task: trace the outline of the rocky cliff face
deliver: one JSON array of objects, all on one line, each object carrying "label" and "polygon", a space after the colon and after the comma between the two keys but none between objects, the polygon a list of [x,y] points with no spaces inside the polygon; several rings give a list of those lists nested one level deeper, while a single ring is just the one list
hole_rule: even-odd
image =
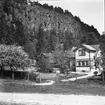
[{"label": "rocky cliff face", "polygon": [[[68,11],[64,11],[59,7],[57,7],[53,8],[53,6],[49,6],[46,4],[42,5],[37,2],[33,2],[27,3],[27,1],[25,0],[1,0],[0,3],[0,42],[3,43],[10,44],[17,43],[22,45],[26,45],[28,43],[33,43],[30,45],[36,45],[40,47],[41,44],[39,40],[42,40],[44,48],[44,49],[48,49],[45,51],[51,51],[50,47],[53,46],[54,48],[52,49],[55,49],[54,45],[55,46],[58,44],[63,44],[66,50],[70,48],[70,47],[74,45],[76,46],[81,43],[85,43],[94,44],[98,43],[98,39],[100,36],[97,30],[92,26],[90,26],[82,22],[81,21],[78,17],[74,16]],[[40,43],[37,45],[38,41]],[[38,32],[41,31],[42,31],[42,33]],[[39,35],[40,37],[40,38],[38,37]],[[35,49],[37,49],[36,46]]]}]

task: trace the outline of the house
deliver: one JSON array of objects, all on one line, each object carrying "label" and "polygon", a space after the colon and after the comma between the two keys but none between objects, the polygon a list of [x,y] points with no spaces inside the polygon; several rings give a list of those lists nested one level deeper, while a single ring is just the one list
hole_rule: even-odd
[{"label": "house", "polygon": [[94,67],[95,69],[95,60],[97,56],[100,56],[99,52],[100,53],[99,45],[90,45],[82,44],[80,45],[73,50],[75,53],[75,59],[76,71],[81,72],[81,71],[84,72],[88,72],[92,70]]}]

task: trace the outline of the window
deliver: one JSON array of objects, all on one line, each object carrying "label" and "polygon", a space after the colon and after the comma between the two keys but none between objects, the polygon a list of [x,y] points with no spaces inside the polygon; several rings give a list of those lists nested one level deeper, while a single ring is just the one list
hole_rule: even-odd
[{"label": "window", "polygon": [[80,63],[76,62],[76,66],[79,66],[79,64]]},{"label": "window", "polygon": [[86,50],[83,49],[79,50],[79,56],[85,56],[85,51]]},{"label": "window", "polygon": [[82,66],[85,66],[85,61],[80,61],[82,62]]},{"label": "window", "polygon": [[86,62],[85,60],[86,66],[89,66],[89,62],[87,60]]},{"label": "window", "polygon": [[77,61],[77,65],[75,66],[80,67],[88,67],[89,66],[89,62],[87,61]]},{"label": "window", "polygon": [[81,66],[81,62],[79,60],[78,64],[79,62],[79,66]]},{"label": "window", "polygon": [[82,62],[81,61],[77,61],[77,66],[80,67],[82,66]]}]

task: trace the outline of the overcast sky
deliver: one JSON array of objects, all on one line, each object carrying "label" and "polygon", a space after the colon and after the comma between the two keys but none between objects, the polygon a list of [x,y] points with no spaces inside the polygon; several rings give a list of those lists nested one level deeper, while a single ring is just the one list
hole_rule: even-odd
[{"label": "overcast sky", "polygon": [[93,25],[98,30],[101,35],[104,30],[104,0],[39,0],[39,2],[43,4],[43,3],[47,3],[47,4],[55,6],[59,6],[65,10],[66,9],[70,11],[73,15],[79,16],[82,21],[90,25]]}]

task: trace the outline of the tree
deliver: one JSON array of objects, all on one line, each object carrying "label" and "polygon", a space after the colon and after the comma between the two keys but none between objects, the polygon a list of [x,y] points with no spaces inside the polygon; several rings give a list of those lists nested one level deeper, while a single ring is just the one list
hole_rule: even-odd
[{"label": "tree", "polygon": [[29,59],[27,53],[26,54],[20,46],[10,45],[0,45],[0,66],[2,71],[3,69],[3,67],[8,66],[9,66],[12,72],[12,79],[14,79],[14,71],[18,69],[16,68],[22,68],[24,71],[24,68],[29,66],[30,64]]},{"label": "tree", "polygon": [[55,11],[59,13],[64,13],[63,9],[59,7],[55,7]]},{"label": "tree", "polygon": [[47,56],[43,54],[42,53],[38,59],[37,65],[40,69],[38,70],[41,72],[48,72],[46,73],[51,72],[53,71],[53,70],[52,66],[49,61]]},{"label": "tree", "polygon": [[44,37],[43,33],[44,35],[44,31],[41,24],[39,27],[37,38],[38,42],[36,44],[36,52],[38,57],[42,52],[43,54],[43,52],[44,46],[43,48],[44,42]]},{"label": "tree", "polygon": [[104,82],[105,78],[105,75],[104,77],[105,73],[105,33],[103,33],[103,34],[100,38],[100,47],[102,56],[102,60],[103,64],[102,62],[103,70],[102,77]]},{"label": "tree", "polygon": [[54,58],[56,62],[57,65],[60,66],[60,71],[64,73],[66,72],[66,69],[68,69],[68,57],[67,57],[65,52],[64,51],[63,45],[61,43],[59,46],[59,43],[56,47],[56,48],[53,54],[54,54]]},{"label": "tree", "polygon": [[64,50],[69,50],[72,46],[73,45],[72,42],[73,37],[71,36],[73,36],[71,32],[69,34],[66,30],[65,35],[65,39],[66,39],[64,43]]},{"label": "tree", "polygon": [[49,47],[50,51],[54,51],[56,43],[57,43],[56,37],[57,39],[57,37],[55,29],[52,29],[50,33],[49,40]]},{"label": "tree", "polygon": [[67,10],[65,10],[65,14],[70,15],[68,16],[73,16],[72,13]]}]

